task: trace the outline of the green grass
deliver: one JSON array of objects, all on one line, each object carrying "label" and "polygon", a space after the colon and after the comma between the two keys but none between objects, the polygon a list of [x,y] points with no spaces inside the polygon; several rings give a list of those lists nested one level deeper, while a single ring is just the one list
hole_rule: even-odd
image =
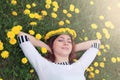
[{"label": "green grass", "polygon": [[[12,5],[10,0],[0,0],[0,41],[2,41],[4,46],[4,50],[0,50],[0,55],[2,51],[7,50],[9,53],[9,57],[5,59],[3,59],[1,55],[0,57],[0,78],[4,80],[37,80],[38,78],[36,72],[30,73],[30,69],[33,69],[29,62],[27,64],[23,64],[21,61],[22,58],[25,57],[20,48],[19,47],[18,43],[11,45],[9,42],[9,38],[7,38],[7,32],[11,30],[15,25],[21,25],[23,29],[21,30],[27,33],[31,29],[35,31],[35,33],[40,33],[44,38],[45,33],[51,30],[56,29],[62,27],[67,27],[75,29],[77,33],[77,37],[76,42],[82,42],[88,40],[97,39],[96,34],[97,32],[101,33],[102,37],[101,39],[102,45],[109,45],[110,49],[109,50],[106,46],[105,48],[100,50],[102,54],[101,56],[97,56],[97,57],[94,62],[99,62],[97,63],[104,62],[106,67],[102,68],[100,66],[96,67],[92,64],[93,68],[101,70],[99,74],[95,74],[95,72],[93,71],[95,75],[94,78],[90,79],[88,78],[89,72],[86,72],[86,74],[87,80],[119,80],[120,76],[120,68],[119,70],[120,65],[120,61],[118,60],[115,62],[117,63],[112,63],[111,58],[114,57],[117,59],[117,57],[120,59],[120,36],[119,38],[120,32],[119,25],[120,18],[119,13],[120,15],[120,1],[118,0],[114,1],[110,0],[86,0],[88,1],[82,0],[51,0],[53,1],[57,1],[59,6],[58,12],[54,12],[56,13],[58,17],[54,19],[54,18],[51,17],[51,13],[53,12],[53,7],[52,5],[50,9],[45,9],[45,0],[18,0],[16,5]],[[32,19],[27,15],[23,13],[26,8],[26,4],[30,4],[31,5],[34,1],[37,5],[38,6],[30,8],[31,13],[35,13],[36,12],[40,14],[41,14],[41,10],[46,10],[49,14],[43,18],[43,20]],[[74,4],[75,8],[79,8],[80,12],[81,13],[77,14],[76,13],[69,10],[69,8],[70,4]],[[70,24],[66,24],[66,23],[62,26],[58,26],[58,22],[62,20],[65,21],[66,19],[70,20]],[[66,9],[69,13],[73,14],[71,18],[67,17],[61,10]],[[105,37],[105,33],[101,30],[105,29],[103,28],[107,29],[110,36],[109,40]],[[38,22],[36,26],[31,26],[29,23],[32,21]],[[107,22],[111,22],[111,23],[114,28],[115,29],[111,29],[111,25],[107,27],[105,24]],[[99,27],[96,29],[91,28],[91,24],[95,24]],[[16,16],[11,15],[12,11],[16,11],[18,15]],[[104,17],[104,19],[99,19],[99,15]],[[77,56],[81,56],[82,52],[79,52]],[[106,58],[106,61],[103,60],[103,58]],[[89,39],[84,39],[87,37]],[[106,50],[106,52],[103,51]]]}]

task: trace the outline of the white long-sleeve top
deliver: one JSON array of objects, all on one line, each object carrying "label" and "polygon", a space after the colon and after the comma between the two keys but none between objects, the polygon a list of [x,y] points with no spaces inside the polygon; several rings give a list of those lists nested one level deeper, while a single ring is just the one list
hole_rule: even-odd
[{"label": "white long-sleeve top", "polygon": [[38,76],[40,80],[86,80],[84,74],[85,71],[93,61],[95,58],[97,54],[98,50],[97,48],[92,48],[94,47],[89,48],[82,56],[79,60],[74,63],[70,65],[62,65],[56,64],[52,62],[49,61],[40,55],[40,54],[36,49],[31,43],[31,42],[22,36],[22,38],[20,37],[19,36],[20,46],[25,55],[28,59],[31,64],[34,68],[37,73]]}]

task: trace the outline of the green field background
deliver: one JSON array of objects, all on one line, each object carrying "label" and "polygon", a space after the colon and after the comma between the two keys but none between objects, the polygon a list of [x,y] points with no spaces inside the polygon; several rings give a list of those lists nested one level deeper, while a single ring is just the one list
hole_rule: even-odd
[{"label": "green field background", "polygon": [[[93,63],[91,64],[89,68],[90,70],[86,71],[85,75],[87,79],[88,80],[120,80],[120,28],[120,0],[50,0],[53,2],[57,2],[59,7],[57,11],[53,11],[54,6],[51,6],[48,10],[45,6],[46,4],[45,0],[0,0],[0,41],[3,43],[4,49],[0,50],[0,80],[38,80],[38,77],[35,71],[31,72],[31,70],[33,70],[33,68],[28,61],[25,65],[20,61],[25,57],[20,48],[17,42],[14,45],[9,43],[9,39],[10,40],[7,36],[7,32],[11,30],[13,26],[20,25],[22,26],[22,31],[27,32],[28,34],[29,30],[33,30],[35,33],[39,33],[42,35],[42,39],[40,40],[44,40],[44,37],[45,33],[51,30],[56,29],[63,27],[67,27],[71,28],[75,30],[77,34],[77,37],[75,41],[76,43],[100,38],[102,45],[100,52]],[[32,13],[37,13],[41,14],[41,10],[45,10],[47,13],[46,17],[45,15],[42,20],[38,20],[33,18],[31,18],[27,15],[24,14],[24,10],[27,8],[26,5],[32,5],[33,2],[37,5],[34,7],[29,8],[31,14]],[[9,52],[9,56],[7,58],[3,58],[1,54],[5,50]],[[79,9],[79,13],[74,13],[76,12],[69,9],[71,4],[74,5],[75,9]],[[69,13],[73,16],[69,17],[63,13],[63,10],[67,10],[67,13]],[[58,17],[54,18],[51,15],[52,12],[56,13]],[[61,27],[58,23],[60,22],[58,21],[64,21],[64,23]],[[30,25],[30,21],[31,23],[33,21],[37,23],[37,25]],[[16,16],[12,14],[13,10],[14,11],[18,14]],[[79,52],[77,57],[81,56],[83,52]],[[16,1],[16,4],[12,4],[11,1]],[[102,61],[102,63],[105,63],[103,67],[100,66]],[[71,21],[70,22],[69,24],[65,22],[67,20]],[[108,30],[105,34],[104,30]],[[98,63],[98,66],[95,65],[95,63]],[[100,72],[98,74],[96,70]]]}]

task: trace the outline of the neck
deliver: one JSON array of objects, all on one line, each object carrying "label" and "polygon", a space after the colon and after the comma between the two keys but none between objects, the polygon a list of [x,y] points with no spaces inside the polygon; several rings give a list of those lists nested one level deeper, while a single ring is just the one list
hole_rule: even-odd
[{"label": "neck", "polygon": [[56,57],[55,62],[56,63],[60,63],[65,62],[69,63],[69,61],[68,57]]}]

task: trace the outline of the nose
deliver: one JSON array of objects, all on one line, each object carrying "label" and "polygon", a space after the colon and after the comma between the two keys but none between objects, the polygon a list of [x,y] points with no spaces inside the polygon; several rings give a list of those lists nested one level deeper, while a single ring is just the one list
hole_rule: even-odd
[{"label": "nose", "polygon": [[64,45],[68,45],[68,42],[66,41],[64,41]]}]

